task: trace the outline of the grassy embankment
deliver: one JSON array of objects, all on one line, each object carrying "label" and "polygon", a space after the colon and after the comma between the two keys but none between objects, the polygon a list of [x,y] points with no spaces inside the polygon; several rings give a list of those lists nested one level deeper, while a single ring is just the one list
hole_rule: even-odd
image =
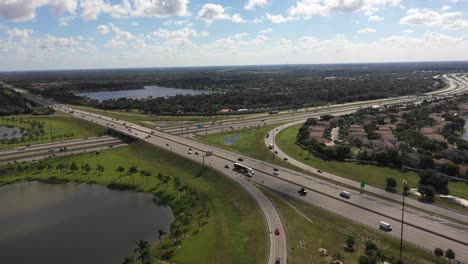
[{"label": "grassy embankment", "polygon": [[[44,161],[54,166],[51,171],[44,169],[40,172],[37,165],[29,165],[29,169],[23,165],[18,169],[9,170],[3,167],[0,173],[0,185],[23,180],[36,180],[73,181],[106,185],[117,182],[120,175],[116,170],[117,166],[122,166],[126,169],[120,183],[136,190],[152,193],[158,196],[171,197],[176,201],[180,201],[183,194],[177,194],[174,177],[179,178],[183,185],[187,185],[197,190],[199,200],[187,232],[188,237],[182,240],[181,248],[177,249],[170,261],[177,263],[265,263],[267,256],[267,233],[262,213],[253,198],[244,191],[242,187],[215,171],[210,169],[203,170],[202,166],[165,150],[143,143],[136,143],[124,148],[108,150],[98,154],[90,153]],[[89,164],[92,169],[88,172],[79,169],[76,174],[68,169],[61,171],[55,167],[60,164],[70,165],[74,161],[79,167],[83,164]],[[125,173],[132,164],[136,166],[139,170],[143,169],[152,173],[152,177],[145,177],[137,173],[130,177]],[[168,183],[162,182],[155,176],[159,173],[172,176]],[[173,243],[172,238],[165,240],[155,247],[154,251]],[[103,173],[95,169],[99,163],[105,168]]]},{"label": "grassy embankment", "polygon": [[63,114],[57,113],[49,116],[22,116],[0,117],[0,125],[17,127],[25,129],[27,131],[31,131],[31,124],[27,121],[36,121],[42,123],[42,132],[40,127],[35,126],[33,130],[37,133],[37,135],[27,136],[17,139],[17,141],[13,143],[4,143],[0,144],[0,148],[8,148],[30,144],[51,143],[51,136],[57,141],[67,140],[90,137],[106,134],[107,129],[101,126]]},{"label": "grassy embankment", "polygon": [[[396,179],[397,183],[401,183],[405,178],[408,182],[410,187],[417,188],[419,180],[419,176],[414,172],[403,172],[399,170],[386,167],[382,167],[369,165],[365,165],[354,163],[349,163],[334,161],[327,161],[314,156],[307,151],[295,144],[296,136],[301,125],[295,125],[284,130],[279,133],[276,138],[276,142],[279,148],[295,159],[302,162],[307,165],[335,174],[339,176],[354,180],[359,182],[364,180],[370,185],[383,189],[386,187],[386,178],[391,177]],[[468,185],[461,183],[449,182],[450,194],[467,199],[468,199]],[[399,184],[399,189],[401,189],[401,184]]]},{"label": "grassy embankment", "polygon": [[[277,206],[287,229],[287,233],[290,253],[289,264],[304,263],[331,263],[332,258],[337,252],[341,255],[343,263],[357,263],[359,256],[364,254],[365,245],[365,241],[370,240],[374,241],[380,250],[389,258],[393,256],[397,261],[399,254],[399,240],[385,235],[378,231],[350,221],[342,217],[317,207],[305,203],[299,200],[283,194],[264,190],[264,191],[274,202]],[[403,251],[403,257],[404,263],[436,263],[436,258],[429,252],[405,243]],[[348,235],[356,237],[355,252],[346,252],[343,247],[345,240]],[[319,248],[324,248],[328,250],[329,257],[320,257]]]}]

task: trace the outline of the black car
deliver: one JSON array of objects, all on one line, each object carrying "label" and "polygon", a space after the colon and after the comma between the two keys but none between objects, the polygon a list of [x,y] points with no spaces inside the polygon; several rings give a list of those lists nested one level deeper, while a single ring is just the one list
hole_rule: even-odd
[{"label": "black car", "polygon": [[278,151],[274,151],[275,154],[278,154]]},{"label": "black car", "polygon": [[238,158],[237,160],[241,162],[243,161],[243,158]]},{"label": "black car", "polygon": [[278,169],[276,168],[272,169],[275,171],[278,171]]},{"label": "black car", "polygon": [[281,260],[278,256],[275,261],[275,264],[280,264],[281,262]]},{"label": "black car", "polygon": [[229,166],[227,165],[225,165],[224,168],[229,169]]},{"label": "black car", "polygon": [[318,173],[322,173],[322,170],[318,169],[320,170],[317,170]]},{"label": "black car", "polygon": [[286,157],[284,157],[284,160],[287,161],[289,159]]}]

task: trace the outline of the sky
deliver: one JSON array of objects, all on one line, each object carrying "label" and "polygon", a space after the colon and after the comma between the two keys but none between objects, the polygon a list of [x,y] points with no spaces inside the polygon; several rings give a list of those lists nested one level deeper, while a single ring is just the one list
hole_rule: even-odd
[{"label": "sky", "polygon": [[289,64],[431,61],[455,61],[468,60],[468,0],[207,0],[0,0],[0,71],[34,70],[194,66]]}]

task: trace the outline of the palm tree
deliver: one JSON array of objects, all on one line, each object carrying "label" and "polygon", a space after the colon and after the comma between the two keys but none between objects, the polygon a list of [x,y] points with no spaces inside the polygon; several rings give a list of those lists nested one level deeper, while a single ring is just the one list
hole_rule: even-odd
[{"label": "palm tree", "polygon": [[157,178],[159,182],[158,185],[162,184],[163,178],[164,180],[164,175],[160,172],[159,172],[156,177]]},{"label": "palm tree", "polygon": [[91,170],[91,166],[90,165],[86,163],[84,166],[84,170],[86,174],[86,177],[90,178],[89,177],[89,171]]},{"label": "palm tree", "polygon": [[127,174],[128,174],[132,176],[132,186],[134,183],[134,175],[137,171],[138,173],[138,170],[136,166],[134,165],[133,165],[128,169]]},{"label": "palm tree", "polygon": [[139,173],[142,179],[142,184],[144,182],[144,178],[142,177],[146,176],[146,170],[143,169],[139,171]]},{"label": "palm tree", "polygon": [[124,262],[121,263],[123,264],[129,264],[134,263],[135,260],[134,259],[133,255],[131,255],[129,256],[124,258]]},{"label": "palm tree", "polygon": [[158,239],[161,240],[161,237],[167,233],[162,229],[158,229]]},{"label": "palm tree", "polygon": [[176,191],[177,196],[179,194],[181,185],[182,185],[180,179],[177,177],[173,177],[173,184]]},{"label": "palm tree", "polygon": [[151,257],[149,249],[150,249],[150,245],[149,245],[148,241],[142,240],[140,240],[136,242],[136,243],[138,247],[133,251],[139,254],[138,259],[141,260],[142,264],[150,264],[151,262]]},{"label": "palm tree", "polygon": [[49,162],[47,165],[48,176],[50,177],[50,172],[52,171],[53,167]]},{"label": "palm tree", "polygon": [[75,177],[76,179],[76,171],[79,169],[76,163],[74,162],[72,162],[70,166],[70,170],[73,171]]},{"label": "palm tree", "polygon": [[59,163],[56,167],[56,169],[60,171],[62,175],[62,177],[64,177],[63,174],[64,169],[65,171],[65,165],[61,163]]},{"label": "palm tree", "polygon": [[167,192],[168,186],[168,184],[171,178],[169,175],[168,175],[164,176],[164,177],[162,181],[163,182],[161,183],[166,185],[165,191]]},{"label": "palm tree", "polygon": [[121,181],[122,173],[126,170],[121,166],[119,166],[116,170],[118,173],[119,171],[119,183]]},{"label": "palm tree", "polygon": [[96,167],[96,170],[100,172],[101,176],[104,171],[104,166],[100,164],[99,163]]}]

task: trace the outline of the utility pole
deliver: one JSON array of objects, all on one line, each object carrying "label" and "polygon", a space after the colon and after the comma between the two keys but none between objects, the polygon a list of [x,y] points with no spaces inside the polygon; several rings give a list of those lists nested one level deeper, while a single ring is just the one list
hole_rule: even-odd
[{"label": "utility pole", "polygon": [[404,221],[404,217],[405,199],[405,188],[407,184],[407,181],[405,180],[403,180],[403,189],[402,210],[401,227],[400,245],[400,253],[399,258],[400,262],[402,260],[402,256],[403,240],[403,233]]}]

